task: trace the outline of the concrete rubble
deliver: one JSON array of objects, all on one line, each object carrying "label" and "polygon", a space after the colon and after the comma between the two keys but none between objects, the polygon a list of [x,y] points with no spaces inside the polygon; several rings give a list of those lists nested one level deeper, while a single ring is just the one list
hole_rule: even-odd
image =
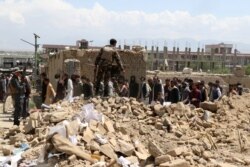
[{"label": "concrete rubble", "polygon": [[[203,103],[201,108],[196,108],[182,103],[172,104],[169,106],[163,106],[159,103],[152,106],[147,106],[139,102],[132,98],[112,97],[105,99],[97,97],[87,101],[76,97],[72,103],[64,101],[51,105],[51,109],[39,110],[32,110],[30,116],[27,120],[23,120],[20,127],[15,126],[7,131],[1,136],[0,155],[5,156],[14,155],[21,147],[22,143],[29,144],[29,149],[21,150],[21,159],[18,160],[19,166],[29,166],[33,163],[39,166],[74,166],[83,167],[87,166],[101,167],[122,166],[127,167],[146,166],[175,167],[211,167],[250,166],[249,131],[250,116],[249,93],[242,96],[224,97],[219,101],[215,103],[207,102]],[[206,120],[204,117],[205,112]]]}]

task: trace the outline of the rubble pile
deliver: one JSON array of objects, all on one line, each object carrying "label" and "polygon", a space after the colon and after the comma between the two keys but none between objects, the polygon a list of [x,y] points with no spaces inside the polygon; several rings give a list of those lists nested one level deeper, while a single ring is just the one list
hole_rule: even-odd
[{"label": "rubble pile", "polygon": [[141,166],[154,167],[152,166],[169,167],[189,167],[193,166],[202,167],[225,167],[250,166],[250,156],[248,139],[250,130],[249,125],[250,121],[249,116],[250,106],[248,102],[250,95],[246,94],[242,96],[224,97],[219,101],[215,103],[205,102],[201,104],[201,108],[197,108],[181,103],[173,104],[166,106],[159,104],[148,106],[141,103],[132,98],[112,97],[105,99],[97,97],[87,101],[77,98],[71,103],[65,101],[54,104],[43,111],[36,110],[32,111],[30,117],[26,120],[22,121],[22,126],[13,128],[5,132],[1,142],[0,150],[5,157],[10,155],[14,156],[21,155],[18,162],[20,166],[79,166],[108,167],[115,166],[132,167]]}]

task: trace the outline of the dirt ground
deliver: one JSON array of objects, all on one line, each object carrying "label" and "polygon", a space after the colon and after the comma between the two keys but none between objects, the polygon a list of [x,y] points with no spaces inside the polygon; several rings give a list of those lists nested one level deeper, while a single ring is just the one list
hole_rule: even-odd
[{"label": "dirt ground", "polygon": [[0,134],[6,129],[8,129],[13,126],[12,114],[13,112],[12,102],[10,97],[8,97],[5,104],[5,114],[3,110],[4,110],[4,104],[2,103],[0,103]]}]

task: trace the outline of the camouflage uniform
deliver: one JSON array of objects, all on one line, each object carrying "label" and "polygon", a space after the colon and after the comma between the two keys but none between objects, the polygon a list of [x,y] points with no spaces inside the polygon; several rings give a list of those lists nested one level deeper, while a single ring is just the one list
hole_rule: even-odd
[{"label": "camouflage uniform", "polygon": [[[95,67],[98,67],[97,73],[95,77],[96,77],[96,94],[98,94],[100,86],[101,81],[104,80],[104,85],[107,85],[110,78],[120,74],[120,72],[124,70],[123,68],[123,64],[122,63],[119,55],[115,48],[116,47],[110,46],[112,45],[108,45],[104,47],[103,47],[100,52],[95,61]],[[117,65],[113,65],[114,61],[115,61]]]}]

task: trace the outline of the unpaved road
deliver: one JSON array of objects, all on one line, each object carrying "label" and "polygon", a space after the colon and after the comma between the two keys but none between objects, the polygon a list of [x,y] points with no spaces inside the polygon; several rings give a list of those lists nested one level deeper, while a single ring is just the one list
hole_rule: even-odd
[{"label": "unpaved road", "polygon": [[13,126],[12,115],[13,111],[12,102],[10,97],[8,97],[6,101],[5,108],[6,113],[3,112],[3,103],[0,103],[0,131],[1,131],[0,133],[3,132],[4,129],[8,129]]}]

